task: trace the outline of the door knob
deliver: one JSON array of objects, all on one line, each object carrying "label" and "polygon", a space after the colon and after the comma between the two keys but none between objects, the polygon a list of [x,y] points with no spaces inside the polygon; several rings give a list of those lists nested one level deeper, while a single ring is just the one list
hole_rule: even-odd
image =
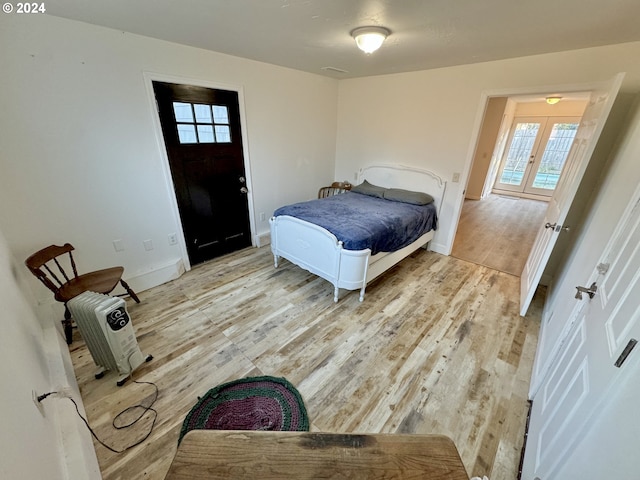
[{"label": "door knob", "polygon": [[597,290],[597,286],[595,282],[593,282],[589,288],[584,287],[580,286],[576,286],[577,292],[575,296],[576,299],[578,299],[582,300],[582,295],[583,293],[587,293],[591,299],[593,298]]},{"label": "door knob", "polygon": [[552,224],[548,222],[543,226],[547,229],[551,228],[552,229],[557,232],[561,231],[568,231],[570,230],[570,226],[562,226],[555,223]]},{"label": "door knob", "polygon": [[248,193],[248,189],[245,187],[241,187],[240,192],[244,194]]}]

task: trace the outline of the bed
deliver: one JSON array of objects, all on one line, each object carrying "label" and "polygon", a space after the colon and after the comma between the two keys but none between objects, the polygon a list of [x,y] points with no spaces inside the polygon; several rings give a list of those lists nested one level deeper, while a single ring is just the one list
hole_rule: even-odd
[{"label": "bed", "polygon": [[[365,238],[354,240],[343,238],[340,228],[323,227],[321,221],[298,218],[298,211],[309,203],[346,200],[348,196],[362,200],[363,195],[354,186],[355,193],[349,192],[325,199],[299,203],[279,208],[270,219],[271,245],[276,269],[282,257],[296,265],[330,282],[334,287],[334,301],[338,302],[340,289],[360,291],[359,300],[363,301],[367,284],[422,246],[426,247],[436,232],[437,219],[411,243],[391,240],[391,246],[375,242],[363,249]],[[441,177],[427,170],[400,165],[371,165],[358,171],[356,184],[365,187],[369,185],[380,187],[389,192],[405,191],[426,193],[434,198],[431,205],[436,217],[440,212],[447,184]],[[340,217],[340,223],[349,227],[351,221]],[[374,216],[361,212],[361,217]],[[387,199],[375,199],[384,203]],[[332,228],[333,233],[326,228]]]}]

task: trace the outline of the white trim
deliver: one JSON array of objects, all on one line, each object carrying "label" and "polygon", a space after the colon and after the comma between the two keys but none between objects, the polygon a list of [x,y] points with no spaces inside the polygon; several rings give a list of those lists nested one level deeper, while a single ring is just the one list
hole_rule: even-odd
[{"label": "white trim", "polygon": [[261,247],[268,245],[271,243],[271,235],[270,231],[265,231],[267,232],[262,232],[256,235],[256,245],[258,248]]},{"label": "white trim", "polygon": [[[46,415],[51,416],[52,420],[57,426],[56,431],[63,475],[65,479],[70,480],[77,479],[98,480],[102,478],[91,435],[68,398],[51,396],[42,404]],[[81,414],[86,418],[86,414],[70,356],[69,349],[63,339],[63,335],[55,325],[50,325],[42,329],[42,344],[49,368],[49,378],[51,389],[57,391],[66,390],[75,401]]]},{"label": "white trim", "polygon": [[251,165],[249,153],[244,91],[243,86],[226,84],[187,77],[144,71],[143,76],[156,138],[159,155],[162,161],[162,170],[175,222],[175,228],[177,232],[184,268],[188,271],[191,267],[188,255],[175,192],[159,116],[152,82],[155,81],[197,86],[207,88],[233,91],[238,94],[238,101],[242,141],[243,158],[246,182],[248,190],[247,194],[251,241],[253,246],[257,246],[257,238],[255,222]]},{"label": "white trim", "polygon": [[491,193],[498,195],[508,196],[536,200],[542,201],[549,202],[551,195],[547,196],[540,195],[522,192],[518,192],[514,191],[497,189],[498,188],[492,188]]},{"label": "white trim", "polygon": [[184,262],[182,258],[177,258],[163,265],[154,267],[153,270],[128,277],[125,280],[134,291],[138,293],[179,278],[186,270]]}]

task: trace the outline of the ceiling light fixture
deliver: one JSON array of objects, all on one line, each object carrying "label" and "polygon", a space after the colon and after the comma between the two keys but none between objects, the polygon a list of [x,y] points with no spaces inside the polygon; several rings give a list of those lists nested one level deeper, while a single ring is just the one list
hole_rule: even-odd
[{"label": "ceiling light fixture", "polygon": [[548,96],[550,97],[546,97],[546,102],[550,105],[554,105],[558,103],[562,98],[561,96]]},{"label": "ceiling light fixture", "polygon": [[357,46],[365,53],[369,54],[379,49],[386,38],[391,32],[386,27],[372,26],[367,27],[360,27],[355,29],[351,32],[351,36],[355,39]]}]

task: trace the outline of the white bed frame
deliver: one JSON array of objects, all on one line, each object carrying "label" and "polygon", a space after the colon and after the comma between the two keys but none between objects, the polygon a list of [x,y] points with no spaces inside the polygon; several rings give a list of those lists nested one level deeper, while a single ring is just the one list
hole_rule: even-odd
[{"label": "white bed frame", "polygon": [[[325,279],[334,285],[334,302],[338,301],[339,289],[354,290],[360,289],[359,301],[363,302],[366,285],[381,274],[421,247],[425,247],[434,235],[434,231],[427,232],[414,242],[400,250],[391,253],[381,252],[371,257],[371,249],[357,250],[346,250],[333,234],[321,227],[287,215],[270,218],[271,244],[276,269],[281,257],[286,259],[306,270]],[[427,170],[400,165],[385,165],[381,164],[362,168],[358,173],[358,184],[365,180],[375,185],[391,188],[400,188],[428,193],[434,197],[434,202],[439,216],[447,183],[439,176]]]}]

